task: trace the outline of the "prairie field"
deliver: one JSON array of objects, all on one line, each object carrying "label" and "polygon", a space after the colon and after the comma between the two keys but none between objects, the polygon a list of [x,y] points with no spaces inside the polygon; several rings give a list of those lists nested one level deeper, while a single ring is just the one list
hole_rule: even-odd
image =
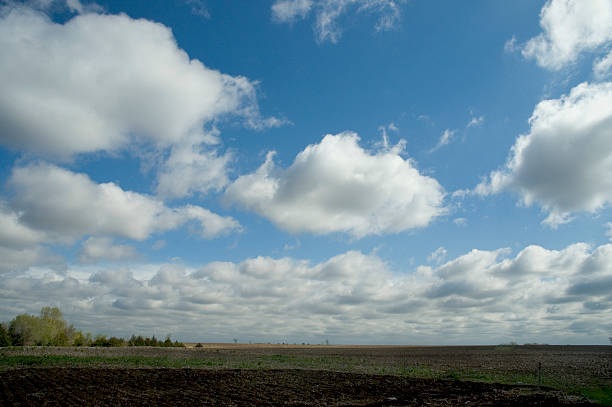
[{"label": "prairie field", "polygon": [[187,344],[186,348],[128,347],[12,347],[0,349],[1,405],[215,405],[240,406],[260,405],[346,406],[487,405],[612,405],[612,346],[579,346],[517,345],[445,347],[235,344]]}]

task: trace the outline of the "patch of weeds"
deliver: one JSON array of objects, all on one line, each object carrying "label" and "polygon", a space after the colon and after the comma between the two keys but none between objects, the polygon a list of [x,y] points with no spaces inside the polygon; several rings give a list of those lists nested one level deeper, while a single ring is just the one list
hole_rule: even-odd
[{"label": "patch of weeds", "polygon": [[456,381],[462,380],[461,379],[460,374],[452,370],[448,372],[447,372],[444,378],[449,379]]},{"label": "patch of weeds", "polygon": [[432,368],[428,366],[416,365],[417,366],[404,367],[397,373],[401,376],[406,376],[412,378],[433,378],[437,376]]},{"label": "patch of weeds", "polygon": [[580,392],[584,396],[595,402],[607,407],[612,407],[612,387],[606,386],[600,386],[602,387],[584,389]]}]

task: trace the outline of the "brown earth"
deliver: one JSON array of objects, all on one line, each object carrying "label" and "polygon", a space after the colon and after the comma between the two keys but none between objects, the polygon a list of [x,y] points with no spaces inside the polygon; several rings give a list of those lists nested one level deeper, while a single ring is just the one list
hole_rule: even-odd
[{"label": "brown earth", "polygon": [[549,389],[539,389],[534,386],[518,386],[467,382],[445,379],[418,379],[405,377],[308,370],[242,370],[168,369],[84,368],[29,368],[8,370],[0,373],[0,406],[147,406],[169,405],[182,406],[422,406],[427,405],[466,406],[592,406],[589,402]]}]

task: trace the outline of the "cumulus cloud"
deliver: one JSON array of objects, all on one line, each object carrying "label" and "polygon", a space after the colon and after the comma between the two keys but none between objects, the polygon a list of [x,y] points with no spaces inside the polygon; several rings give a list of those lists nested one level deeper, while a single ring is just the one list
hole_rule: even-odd
[{"label": "cumulus cloud", "polygon": [[145,240],[153,234],[174,229],[192,220],[198,224],[197,233],[207,239],[240,229],[239,223],[230,217],[222,217],[203,208],[191,205],[171,209],[153,197],[125,190],[112,182],[97,184],[84,174],[76,173],[48,164],[37,164],[14,169],[8,183],[13,193],[11,204],[15,214],[8,220],[18,224],[22,229],[20,234],[28,236],[24,230],[31,230],[45,235],[46,240],[70,241],[85,235],[106,235],[123,237],[138,240]]},{"label": "cumulus cloud", "polygon": [[27,270],[32,266],[47,267],[57,271],[64,271],[67,267],[65,259],[44,246],[36,245],[25,246],[17,248],[13,246],[4,246],[0,245],[0,257],[2,260],[0,263],[0,273],[19,272]]},{"label": "cumulus cloud", "polygon": [[244,77],[232,77],[206,67],[199,61],[192,59],[178,47],[170,29],[160,24],[144,20],[135,20],[125,15],[78,15],[64,24],[53,23],[46,16],[23,8],[12,10],[0,20],[0,44],[3,54],[0,70],[0,85],[3,91],[0,97],[1,142],[9,147],[53,155],[63,155],[104,150],[117,150],[134,141],[148,141],[161,146],[171,145],[191,136],[206,122],[221,115],[249,108],[255,97],[254,85]]},{"label": "cumulus cloud", "polygon": [[528,246],[512,257],[508,249],[488,251],[473,250],[436,267],[420,266],[411,272],[394,272],[385,261],[376,256],[350,251],[316,264],[292,258],[255,257],[239,262],[212,262],[195,269],[175,264],[160,265],[152,276],[137,276],[128,268],[98,270],[89,274],[76,270],[65,275],[50,272],[41,277],[10,275],[0,276],[0,310],[11,301],[11,306],[25,309],[39,302],[63,304],[66,313],[79,328],[123,335],[131,333],[131,320],[138,320],[140,326],[152,333],[159,333],[159,329],[170,329],[181,338],[195,340],[220,340],[235,337],[236,331],[252,340],[273,340],[286,337],[293,341],[316,341],[326,337],[336,341],[355,342],[446,343],[478,340],[485,332],[487,341],[514,340],[528,342],[564,343],[571,341],[592,343],[594,337],[606,340],[611,325],[608,316],[612,303],[612,244],[593,248],[580,242],[560,250],[549,250],[539,246]]},{"label": "cumulus cloud", "polygon": [[90,237],[84,242],[82,247],[78,253],[80,263],[94,263],[106,260],[115,261],[134,258],[138,255],[134,247],[127,245],[113,245],[112,239],[107,237]]},{"label": "cumulus cloud", "polygon": [[587,1],[575,0],[549,0],[541,10],[540,22],[543,32],[526,43],[522,52],[525,57],[535,59],[540,66],[553,70],[558,70],[568,64],[576,61],[581,53],[594,51],[603,47],[612,41],[612,3],[608,0],[591,0]]},{"label": "cumulus cloud", "polygon": [[497,193],[505,189],[518,191],[524,204],[529,205],[536,202],[549,212],[547,223],[553,226],[571,220],[571,213],[579,211],[596,211],[604,207],[612,201],[612,145],[609,140],[612,129],[612,81],[598,84],[581,83],[561,98],[541,101],[535,108],[530,120],[530,130],[528,134],[519,136],[511,150],[508,160],[504,168],[492,172],[488,178],[476,187],[475,192],[482,195]]},{"label": "cumulus cloud", "polygon": [[[15,150],[31,152],[51,159],[68,160],[79,154],[98,152],[115,152],[128,149],[137,153],[144,147],[155,150],[167,159],[159,170],[158,191],[164,198],[177,198],[221,187],[227,182],[226,168],[231,154],[221,153],[213,144],[219,143],[214,126],[220,119],[232,117],[240,119],[246,126],[257,129],[279,126],[286,122],[273,117],[265,118],[260,116],[256,96],[256,84],[241,76],[230,76],[209,68],[179,48],[170,28],[144,19],[133,19],[124,14],[114,15],[89,13],[78,15],[63,24],[53,22],[44,14],[26,6],[9,3],[0,14],[0,89],[0,144]],[[65,4],[76,12],[85,12],[90,6],[71,0]],[[202,2],[188,1],[194,8]]]},{"label": "cumulus cloud", "polygon": [[394,147],[374,152],[367,151],[359,146],[357,133],[345,132],[335,135],[326,135],[319,144],[310,145],[297,155],[292,165],[284,170],[276,167],[273,160],[274,152],[269,153],[263,165],[253,173],[240,176],[225,190],[224,199],[229,202],[235,202],[269,219],[281,228],[294,232],[311,232],[317,234],[336,232],[345,232],[357,237],[375,234],[395,233],[414,228],[427,226],[432,220],[446,212],[443,202],[445,194],[443,189],[435,179],[421,174],[415,167],[413,161],[401,158],[402,142]]},{"label": "cumulus cloud", "polygon": [[229,165],[232,159],[231,153],[220,154],[215,150],[204,148],[196,144],[187,143],[173,147],[170,155],[159,171],[157,189],[158,195],[164,198],[179,198],[187,196],[194,192],[205,193],[211,190],[218,191],[228,184],[229,180],[227,174]]},{"label": "cumulus cloud", "polygon": [[401,18],[400,4],[405,0],[276,0],[272,7],[272,13],[273,19],[279,22],[290,22],[306,18],[314,9],[315,18],[314,29],[316,38],[320,42],[330,41],[337,44],[342,32],[337,21],[343,16],[351,11],[378,15],[378,20],[374,27],[378,31],[392,30]]},{"label": "cumulus cloud", "polygon": [[0,201],[0,246],[15,248],[24,248],[39,243],[44,240],[44,235],[41,231],[34,230],[22,224],[20,220],[21,215],[10,208],[6,202]]}]

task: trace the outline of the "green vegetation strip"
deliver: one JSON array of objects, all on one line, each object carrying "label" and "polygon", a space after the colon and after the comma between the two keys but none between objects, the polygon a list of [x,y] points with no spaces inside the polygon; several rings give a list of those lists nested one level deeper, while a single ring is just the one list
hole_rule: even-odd
[{"label": "green vegetation strip", "polygon": [[116,357],[96,356],[78,356],[56,355],[35,356],[25,355],[8,356],[0,355],[0,368],[4,369],[11,368],[34,367],[103,367],[107,366],[118,367],[131,367],[188,368],[220,367],[225,362],[214,360],[190,359],[176,359],[165,357],[153,357],[131,356]]}]

